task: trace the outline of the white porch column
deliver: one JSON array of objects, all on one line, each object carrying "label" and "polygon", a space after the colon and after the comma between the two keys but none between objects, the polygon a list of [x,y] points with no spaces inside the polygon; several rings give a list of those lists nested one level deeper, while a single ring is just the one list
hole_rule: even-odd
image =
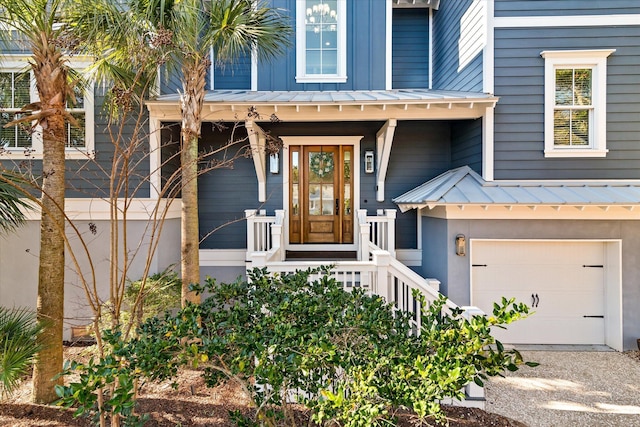
[{"label": "white porch column", "polygon": [[159,119],[155,118],[151,118],[149,124],[149,150],[150,192],[149,197],[152,199],[158,199],[162,190],[161,185],[161,166],[162,162],[161,157],[161,123]]}]

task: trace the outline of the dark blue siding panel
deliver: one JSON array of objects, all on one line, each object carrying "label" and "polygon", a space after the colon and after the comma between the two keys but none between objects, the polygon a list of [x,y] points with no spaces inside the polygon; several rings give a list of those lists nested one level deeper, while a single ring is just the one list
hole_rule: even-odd
[{"label": "dark blue siding panel", "polygon": [[[390,200],[418,186],[449,169],[451,165],[451,136],[449,122],[424,122],[402,121],[397,124],[385,185],[385,202],[376,204],[381,208],[398,208]],[[397,248],[417,248],[416,210],[403,213],[398,212],[396,225],[397,231]],[[375,185],[371,185],[371,193],[366,187],[362,188],[362,198],[375,203]]]},{"label": "dark blue siding panel", "polygon": [[[149,173],[148,151],[146,119],[146,113],[141,122],[143,124],[139,134],[139,139],[133,140],[135,117],[127,118],[121,135],[113,124],[113,133],[108,133],[108,121],[107,112],[103,109],[104,95],[101,88],[96,88],[94,95],[94,148],[95,154],[94,158],[70,159],[65,161],[66,197],[80,198],[109,197],[109,173],[111,169],[114,150],[114,143],[117,142],[123,146],[137,143],[138,147],[132,155],[130,165],[127,173],[119,173],[122,179],[128,174],[128,197],[149,197],[149,191],[148,177]],[[0,167],[37,177],[42,175],[42,161],[37,159],[11,159],[10,155],[1,155],[0,160]]]},{"label": "dark blue siding panel", "polygon": [[495,0],[495,16],[500,17],[523,16],[556,16],[579,15],[598,15],[621,14],[640,14],[640,3],[636,0],[540,0],[533,1],[529,0]]},{"label": "dark blue siding panel", "polygon": [[[495,109],[495,179],[640,179],[640,73],[640,26],[618,27],[511,29],[495,29],[495,95],[501,98]],[[607,147],[609,151],[605,158],[544,158],[544,59],[539,55],[542,50],[609,49],[617,49],[608,59],[607,94]]]},{"label": "dark blue siding panel", "polygon": [[231,90],[235,89],[242,90],[251,90],[251,55],[248,53],[237,59],[233,64],[227,64],[223,66],[215,66],[214,71],[213,90]]},{"label": "dark blue siding panel", "polygon": [[[258,68],[258,91],[285,90],[295,91],[302,90],[317,91],[354,90],[381,90],[385,88],[385,47],[386,41],[385,32],[386,6],[384,1],[376,0],[358,0],[347,2],[347,83],[310,83],[300,84],[295,82],[296,65],[295,34],[291,36],[292,46],[285,55],[280,57],[269,63],[259,63]],[[291,17],[291,26],[295,31],[295,0],[271,0],[271,6],[281,8],[283,13]]]},{"label": "dark blue siding panel", "polygon": [[174,94],[178,92],[182,87],[181,76],[181,72],[178,70],[173,68],[170,70],[163,66],[160,72],[160,94],[163,95],[170,94]]},{"label": "dark blue siding panel", "polygon": [[463,121],[451,122],[451,167],[455,168],[467,165],[480,174],[482,174],[482,119]]},{"label": "dark blue siding panel", "polygon": [[468,64],[461,68],[459,59],[461,53],[459,43],[461,38],[461,21],[463,16],[473,4],[472,0],[442,1],[439,10],[434,12],[433,25],[434,38],[433,45],[433,88],[438,89],[482,92],[483,86],[482,75],[483,63],[482,52],[478,53]]},{"label": "dark blue siding panel", "polygon": [[393,9],[392,45],[392,88],[397,89],[428,88],[429,80],[429,17],[427,9]]},{"label": "dark blue siding panel", "polygon": [[[360,207],[373,214],[379,209],[398,209],[391,199],[429,180],[452,167],[452,126],[459,126],[454,132],[459,139],[458,145],[462,154],[469,145],[473,153],[477,126],[476,121],[456,122],[401,121],[397,125],[387,174],[385,202],[376,202],[375,174],[360,174]],[[207,173],[199,179],[201,236],[225,224],[242,218],[245,209],[265,209],[272,216],[274,209],[282,209],[282,171],[278,174],[267,173],[267,201],[263,204],[257,203],[258,189],[253,161],[248,157],[236,160],[232,168],[217,169]],[[376,133],[384,123],[381,122],[332,123],[263,123],[264,130],[277,137],[287,136],[362,135],[360,161],[363,161],[364,151],[375,149]],[[246,225],[243,220],[221,228],[204,241],[200,247],[208,249],[228,249],[245,247]],[[417,248],[416,210],[398,215],[396,225],[396,244],[399,249]],[[212,149],[228,139],[228,135],[205,130],[203,126],[202,149]],[[475,153],[467,158],[475,159]],[[287,155],[286,151],[280,155]]]}]

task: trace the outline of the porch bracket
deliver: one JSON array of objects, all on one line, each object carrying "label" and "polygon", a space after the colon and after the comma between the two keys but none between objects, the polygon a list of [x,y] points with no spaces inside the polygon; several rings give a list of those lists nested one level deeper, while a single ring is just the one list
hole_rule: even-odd
[{"label": "porch bracket", "polygon": [[389,119],[381,128],[376,135],[377,166],[376,171],[377,197],[377,201],[380,202],[384,201],[384,188],[389,161],[392,144],[397,123],[397,119]]},{"label": "porch bracket", "polygon": [[266,202],[266,166],[265,143],[266,140],[264,131],[256,124],[252,120],[247,120],[245,123],[249,140],[255,169],[258,182],[258,202]]}]

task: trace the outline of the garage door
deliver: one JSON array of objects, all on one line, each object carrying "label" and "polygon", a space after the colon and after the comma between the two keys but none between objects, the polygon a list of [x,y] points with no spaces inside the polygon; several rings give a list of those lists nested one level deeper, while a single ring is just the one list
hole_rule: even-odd
[{"label": "garage door", "polygon": [[471,248],[472,275],[471,280],[471,303],[487,313],[492,313],[493,301],[499,301],[503,296],[508,298],[515,297],[518,302],[523,302],[530,306],[535,313],[527,318],[509,325],[507,330],[495,330],[493,335],[503,343],[526,344],[605,344],[604,296],[605,260],[605,248],[603,242],[513,241],[474,241]]}]

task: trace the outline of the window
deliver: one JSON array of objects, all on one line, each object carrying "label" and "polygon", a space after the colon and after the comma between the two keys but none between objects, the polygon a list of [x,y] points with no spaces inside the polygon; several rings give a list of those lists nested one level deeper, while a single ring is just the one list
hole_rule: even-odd
[{"label": "window", "polygon": [[545,157],[605,157],[607,152],[606,139],[606,58],[616,50],[609,49],[603,50],[559,51],[544,51],[540,54],[545,60],[545,151]]},{"label": "window", "polygon": [[[27,59],[22,57],[3,62],[0,71],[0,149],[9,154],[13,158],[29,157],[36,158],[42,155],[42,132],[36,127],[33,131],[28,123],[4,128],[5,124],[19,117],[19,110],[24,106],[39,99],[31,73],[27,71]],[[94,119],[92,90],[88,88],[84,91],[77,89],[75,93],[75,105],[67,104],[68,110],[77,121],[80,127],[73,126],[67,122],[67,139],[66,144],[68,158],[85,158],[87,153],[93,151],[93,125]],[[84,68],[87,64],[72,64],[76,68]]]},{"label": "window", "polygon": [[346,0],[297,0],[296,6],[297,10],[296,40],[297,70],[296,81],[300,83],[313,82],[326,82],[343,83],[347,81],[346,70]]},{"label": "window", "polygon": [[22,106],[31,103],[30,84],[30,76],[29,72],[9,71],[4,72],[0,72],[0,144],[5,150],[31,148],[31,136],[27,125],[22,125],[4,128],[6,124],[20,117],[19,111]]}]

